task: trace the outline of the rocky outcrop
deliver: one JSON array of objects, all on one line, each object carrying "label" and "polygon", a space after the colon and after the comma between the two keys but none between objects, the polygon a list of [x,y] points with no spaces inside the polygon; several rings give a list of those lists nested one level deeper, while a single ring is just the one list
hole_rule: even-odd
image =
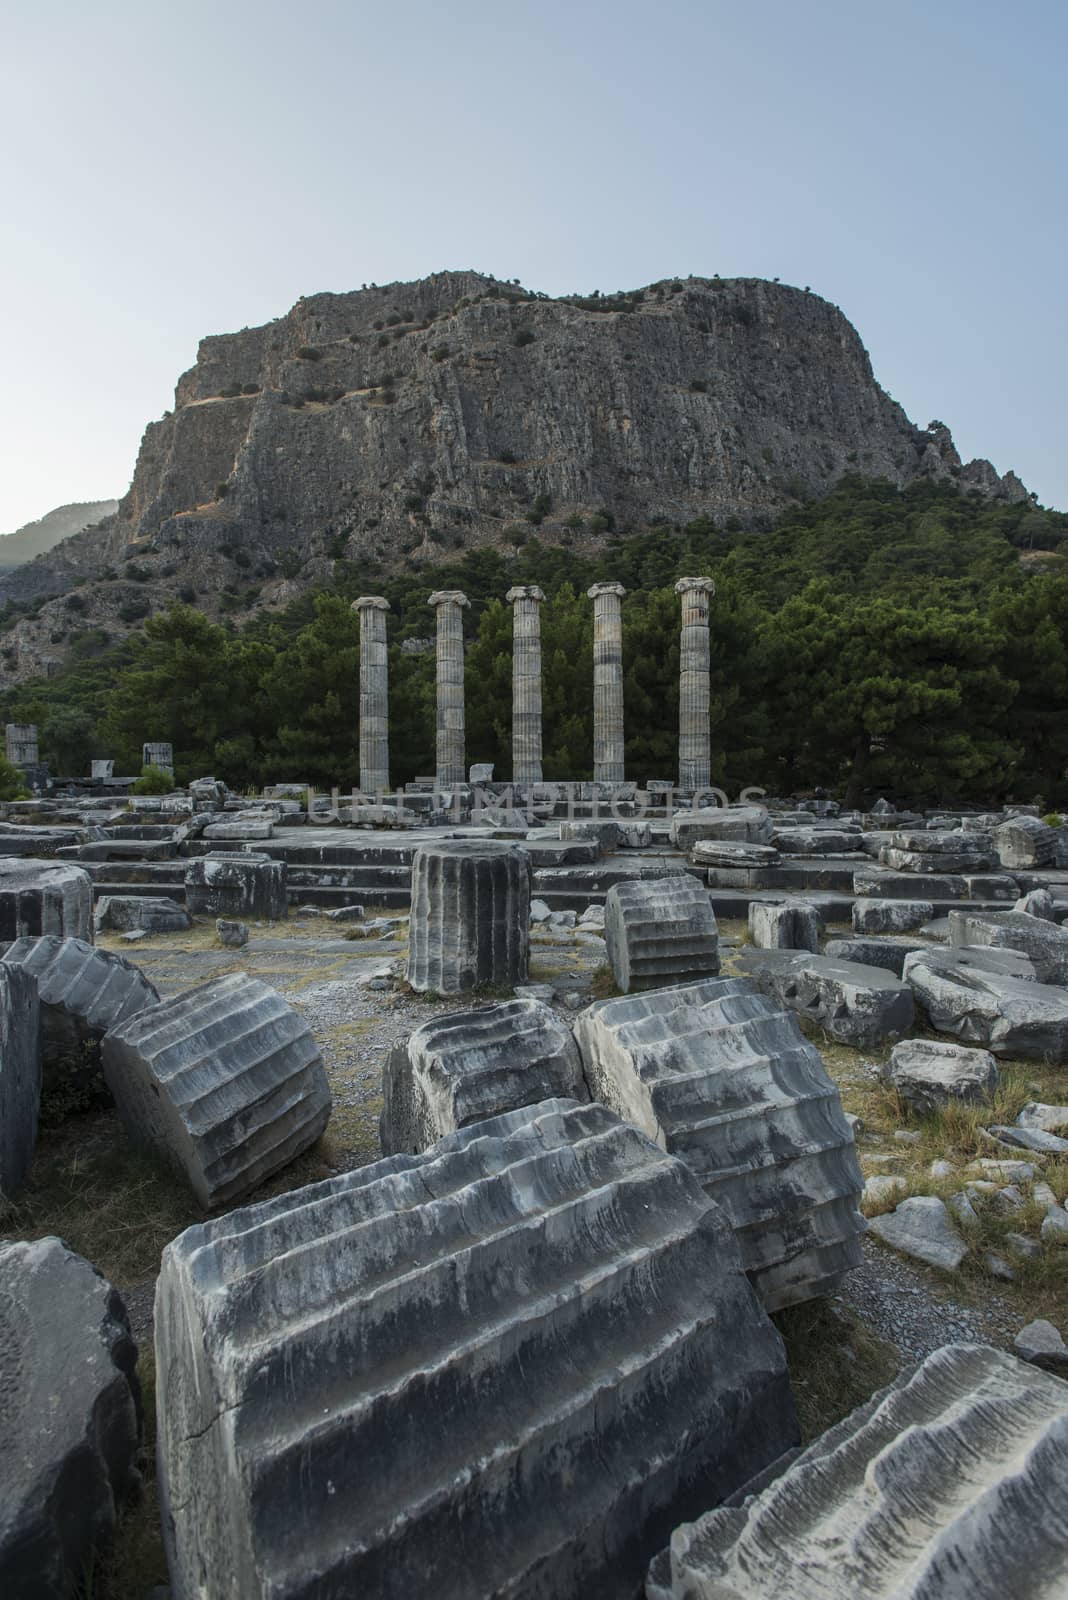
[{"label": "rocky outcrop", "polygon": [[[946,479],[1008,501],[1027,497],[1022,483],[982,462],[962,465],[945,428],[918,429],[876,383],[862,342],[838,308],[806,291],[753,279],[663,282],[623,297],[551,300],[473,272],[442,272],[413,283],[305,298],[274,323],[202,340],[195,366],[178,381],[174,410],[146,429],[131,487],[116,514],[0,581],[0,601],[61,594],[82,579],[80,619],[125,632],[133,610],[155,606],[190,586],[203,610],[214,613],[224,584],[260,587],[260,603],[283,600],[330,573],[333,558],[436,558],[444,547],[508,543],[508,530],[533,510],[550,542],[570,517],[587,522],[579,540],[595,545],[607,529],[604,512],[619,523],[682,522],[703,514],[761,526],[799,495],[818,495],[851,470],[904,485],[922,477]],[[46,604],[38,617],[21,619],[9,633],[3,682],[40,674],[64,649],[52,637],[70,626],[62,604]]]},{"label": "rocky outcrop", "polygon": [[683,1165],[601,1106],[550,1100],[451,1134],[423,1156],[396,1156],[187,1230],[164,1251],[156,1301],[159,1468],[164,1533],[175,1600],[267,1595],[302,1600],[361,1594],[384,1600],[486,1596],[605,1600],[638,1595],[645,1566],[677,1521],[723,1499],[797,1440],[782,1343],[744,1277],[727,1220]]}]

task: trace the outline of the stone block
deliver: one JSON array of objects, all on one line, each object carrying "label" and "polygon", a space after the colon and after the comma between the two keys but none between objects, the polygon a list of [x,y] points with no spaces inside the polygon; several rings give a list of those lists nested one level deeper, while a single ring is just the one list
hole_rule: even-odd
[{"label": "stone block", "polygon": [[645,849],[651,847],[653,840],[652,830],[647,823],[631,821],[618,823],[619,847],[623,849]]},{"label": "stone block", "polygon": [[1046,921],[1057,922],[1056,904],[1052,895],[1048,889],[1038,888],[1030,891],[1014,903],[1013,910],[1018,913],[1030,915]]},{"label": "stone block", "polygon": [[839,828],[808,826],[801,826],[774,829],[770,841],[784,856],[810,856],[839,855],[859,852],[862,848],[862,835],[859,828]]},{"label": "stone block", "polygon": [[990,834],[980,830],[928,830],[899,830],[891,833],[888,842],[888,847],[906,853],[922,853],[926,855],[951,857],[963,855],[979,856],[988,864],[993,863],[995,856]]},{"label": "stone block", "polygon": [[249,932],[248,926],[240,921],[221,918],[216,920],[216,931],[220,944],[225,948],[239,949],[248,944]]},{"label": "stone block", "polygon": [[243,973],[235,973],[210,981],[146,1009],[107,1033],[103,1043],[103,1072],[131,1137],[154,1151],[185,1178],[203,1207],[234,1203],[313,1144],[324,1131],[332,1104],[321,1057],[307,1025],[273,988]]},{"label": "stone block", "polygon": [[646,1588],[647,1600],[922,1600],[1046,1600],[1061,1592],[1068,1559],[1068,1521],[1056,1511],[1068,1490],[1068,1383],[990,1347],[952,1344],[936,1351],[812,1443],[751,1499],[737,1499],[676,1530],[667,1549],[654,1561]]},{"label": "stone block", "polygon": [[1056,1328],[1045,1319],[1038,1319],[1025,1326],[1016,1336],[1013,1342],[1013,1350],[1020,1359],[1042,1369],[1055,1373],[1061,1377],[1068,1377],[1068,1346]]},{"label": "stone block", "polygon": [[832,959],[882,968],[902,978],[905,958],[910,953],[928,948],[923,940],[900,937],[877,938],[873,937],[844,937],[826,940],[822,953]]},{"label": "stone block", "polygon": [[715,839],[698,839],[691,849],[691,859],[695,865],[729,869],[748,869],[771,868],[781,865],[782,858],[780,852],[774,846]]},{"label": "stone block", "polygon": [[1053,864],[1057,846],[1056,830],[1034,816],[1016,815],[994,829],[993,840],[998,859],[1007,870],[1032,870]]},{"label": "stone block", "polygon": [[780,902],[752,901],[748,909],[748,929],[752,943],[756,948],[804,950],[818,954],[822,924],[816,907],[805,901],[793,900]]},{"label": "stone block", "polygon": [[884,846],[879,853],[879,862],[892,872],[918,875],[977,873],[990,864],[989,860],[985,855],[975,852],[961,852],[953,854],[904,851]]},{"label": "stone block", "polygon": [[764,844],[771,842],[772,821],[763,806],[735,806],[702,808],[674,813],[670,825],[669,834],[671,843],[681,850],[688,850],[701,839],[731,840],[743,843]]},{"label": "stone block", "polygon": [[1013,950],[1024,954],[1033,962],[1039,983],[1068,984],[1068,928],[1021,911],[956,911],[949,913],[950,943],[954,946],[982,946]]},{"label": "stone block", "polygon": [[285,919],[288,914],[286,886],[286,863],[258,853],[233,853],[217,852],[191,860],[185,875],[186,907],[191,914],[272,921]]},{"label": "stone block", "polygon": [[0,859],[0,944],[24,937],[48,934],[92,940],[93,887],[91,878],[83,868],[69,864],[30,858]]},{"label": "stone block", "polygon": [[571,821],[564,821],[559,824],[559,836],[562,841],[584,841],[594,842],[601,853],[613,851],[619,843],[619,826],[615,820],[596,818]]},{"label": "stone block", "polygon": [[998,970],[994,958],[1016,957],[1014,952],[952,949],[919,952],[906,958],[904,976],[934,1028],[969,1042],[986,1046],[994,1055],[1057,1062],[1068,1062],[1068,990],[1027,981]]},{"label": "stone block", "polygon": [[[31,1167],[37,1135],[42,1085],[42,1049],[40,1008],[35,979],[20,966],[0,961],[0,1197],[10,1199],[23,1183]],[[2,1369],[2,1339],[0,1339],[0,1373]],[[0,1403],[0,1424],[3,1420],[3,1409]],[[0,1382],[0,1401],[5,1388]],[[3,1320],[3,1310],[0,1304],[0,1325]]]},{"label": "stone block", "polygon": [[934,904],[929,901],[888,899],[860,897],[854,901],[852,909],[852,924],[855,932],[866,935],[895,934],[909,932],[930,920],[934,914]]},{"label": "stone block", "polygon": [[968,885],[963,875],[949,873],[917,874],[890,871],[882,867],[865,866],[857,868],[853,876],[854,895],[870,898],[886,898],[912,900],[927,899],[937,902],[948,900],[965,900],[968,896]]},{"label": "stone block", "polygon": [[967,1252],[967,1244],[958,1232],[944,1203],[934,1196],[915,1196],[899,1202],[894,1211],[869,1219],[869,1230],[895,1250],[944,1271],[951,1272],[958,1270]]},{"label": "stone block", "polygon": [[571,1031],[549,1006],[535,999],[519,998],[480,1009],[450,1014],[430,1020],[392,1048],[384,1065],[381,1146],[384,1155],[422,1152],[441,1137],[475,1122],[550,1098],[588,1099],[579,1054]]},{"label": "stone block", "polygon": [[687,873],[619,883],[610,886],[605,899],[605,935],[607,955],[617,985],[624,993],[716,974],[719,970],[718,929],[708,890]]},{"label": "stone block", "polygon": [[95,931],[112,931],[123,932],[139,929],[154,934],[188,930],[191,926],[190,914],[178,902],[169,897],[106,895],[97,900],[94,916]]},{"label": "stone block", "polygon": [[784,1006],[810,1019],[841,1043],[866,1047],[902,1037],[911,1029],[914,1016],[913,996],[908,985],[888,971],[803,952],[745,949],[737,957],[737,966],[763,991]]},{"label": "stone block", "polygon": [[450,840],[418,848],[413,859],[407,980],[416,991],[455,995],[481,986],[511,988],[528,978],[531,871],[530,855],[519,846],[503,841]]},{"label": "stone block", "polygon": [[160,1499],[174,1598],[269,1595],[310,1600],[349,1595],[467,1600],[485,1596],[609,1600],[637,1594],[649,1559],[676,1521],[729,1494],[797,1441],[782,1344],[741,1271],[731,1229],[685,1166],[601,1106],[550,1101],[461,1129],[421,1156],[395,1156],[185,1231],[164,1252],[156,1304]]},{"label": "stone block", "polygon": [[0,1454],[0,1591],[11,1600],[50,1600],[80,1591],[96,1548],[106,1545],[115,1528],[117,1506],[138,1488],[135,1460],[140,1395],[135,1372],[137,1355],[120,1295],[90,1264],[53,1236],[34,1241],[0,1244],[0,1424],[4,1446]]},{"label": "stone block", "polygon": [[950,1104],[981,1105],[991,1102],[1000,1078],[994,1056],[986,1050],[968,1048],[945,1041],[915,1039],[900,1042],[894,1046],[881,1075],[911,1109],[921,1115],[941,1110]]},{"label": "stone block", "polygon": [[862,1184],[853,1138],[837,1093],[814,1046],[805,1040],[795,1018],[740,979],[712,979],[591,1006],[577,1020],[575,1031],[590,1092],[688,1162],[708,1194],[723,1206],[735,1229],[746,1270],[770,1310],[834,1290],[844,1273],[861,1262],[860,1239],[864,1225],[857,1208]]},{"label": "stone block", "polygon": [[204,828],[203,837],[209,841],[218,842],[252,840],[269,840],[273,838],[273,822],[269,817],[243,820],[228,820],[211,823]]}]

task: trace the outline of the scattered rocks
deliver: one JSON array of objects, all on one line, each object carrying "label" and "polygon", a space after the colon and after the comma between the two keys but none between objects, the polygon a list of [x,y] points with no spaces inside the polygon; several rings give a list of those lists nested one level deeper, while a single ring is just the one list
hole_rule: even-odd
[{"label": "scattered rocks", "polygon": [[1025,1326],[1016,1336],[1013,1342],[1013,1350],[1020,1359],[1033,1365],[1061,1376],[1068,1376],[1068,1346],[1056,1328],[1050,1322],[1039,1318]]},{"label": "scattered rocks", "polygon": [[765,993],[824,1028],[831,1037],[843,1043],[863,1047],[898,1038],[911,1029],[914,1012],[911,988],[885,971],[806,953],[745,949],[737,957],[737,966]]},{"label": "scattered rocks", "polygon": [[900,1202],[893,1212],[869,1220],[869,1229],[885,1243],[907,1255],[947,1272],[958,1270],[967,1252],[967,1245],[955,1228],[945,1204],[934,1196],[915,1196]]},{"label": "scattered rocks", "polygon": [[877,1175],[867,1178],[863,1186],[862,1203],[869,1206],[880,1205],[902,1198],[907,1194],[908,1186],[905,1180],[897,1175]]},{"label": "scattered rocks", "polygon": [[355,903],[350,905],[334,908],[325,912],[326,917],[331,921],[342,922],[363,922],[365,918],[365,909],[363,905]]},{"label": "scattered rocks", "polygon": [[1023,1128],[1033,1128],[1052,1133],[1068,1131],[1068,1106],[1050,1105],[1039,1102],[1030,1102],[1023,1107],[1016,1119],[1017,1126]]},{"label": "scattered rocks", "polygon": [[218,918],[215,925],[218,938],[224,948],[242,948],[247,944],[249,936],[249,930],[247,925],[242,921]]},{"label": "scattered rocks", "polygon": [[138,932],[157,934],[188,930],[191,926],[191,919],[185,908],[169,897],[105,895],[97,901],[94,917],[95,931]]},{"label": "scattered rocks", "polygon": [[942,1041],[915,1039],[900,1042],[893,1047],[882,1077],[912,1110],[922,1115],[940,1110],[953,1103],[981,1105],[992,1099],[999,1077],[996,1061],[991,1053]]},{"label": "scattered rocks", "polygon": [[1043,1220],[1040,1229],[1041,1238],[1048,1243],[1062,1245],[1068,1245],[1068,1211],[1050,1209]]}]

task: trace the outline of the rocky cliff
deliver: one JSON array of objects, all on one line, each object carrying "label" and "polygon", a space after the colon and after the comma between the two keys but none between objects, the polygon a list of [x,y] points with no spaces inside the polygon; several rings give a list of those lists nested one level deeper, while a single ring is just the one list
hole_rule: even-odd
[{"label": "rocky cliff", "polygon": [[451,548],[514,542],[516,534],[594,544],[612,527],[683,522],[701,515],[760,528],[795,497],[819,495],[847,470],[906,484],[918,477],[953,478],[994,498],[1025,499],[1024,485],[981,460],[963,466],[943,425],[919,430],[879,387],[858,334],[838,309],[810,292],[753,279],[666,281],[626,295],[551,300],[476,273],[438,273],[420,282],[303,298],[285,317],[261,327],[203,340],[195,366],[178,381],[174,410],[146,429],[130,490],[111,517],[0,580],[0,598],[22,609],[9,617],[0,662],[0,684],[49,671],[74,629],[97,623],[120,633],[177,594],[214,614],[285,602],[306,585],[328,578],[334,559],[438,560]]},{"label": "rocky cliff", "polygon": [[0,573],[6,572],[52,549],[55,545],[101,520],[114,515],[118,508],[118,500],[78,503],[61,506],[8,534],[0,536]]}]

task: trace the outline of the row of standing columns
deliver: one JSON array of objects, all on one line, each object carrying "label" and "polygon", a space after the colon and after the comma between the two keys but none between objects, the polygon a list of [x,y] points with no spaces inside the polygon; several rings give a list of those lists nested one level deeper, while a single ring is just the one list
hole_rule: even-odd
[{"label": "row of standing columns", "polygon": [[[716,587],[709,577],[681,578],[674,587],[681,600],[679,743],[679,787],[688,790],[707,788],[711,784],[709,604]],[[608,785],[624,781],[624,728],[621,600],[626,591],[621,583],[596,583],[586,592],[594,603],[594,780]],[[506,598],[513,608],[513,783],[527,785],[543,782],[540,605],[546,596],[537,585],[510,588]],[[439,786],[452,788],[466,781],[463,612],[469,601],[461,591],[437,591],[428,598],[436,613],[436,779]],[[383,597],[364,597],[352,603],[360,618],[360,786],[364,793],[381,793],[389,788],[388,719],[388,666],[385,619],[388,603]]]}]

